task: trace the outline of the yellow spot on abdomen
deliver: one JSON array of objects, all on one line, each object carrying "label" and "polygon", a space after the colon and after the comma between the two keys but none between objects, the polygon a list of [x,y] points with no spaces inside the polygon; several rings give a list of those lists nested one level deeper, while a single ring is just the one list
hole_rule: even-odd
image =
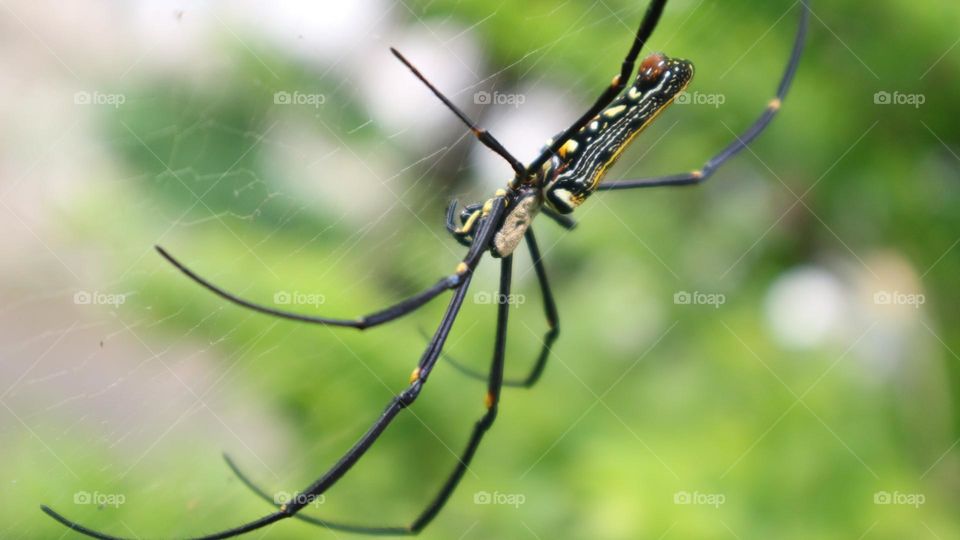
[{"label": "yellow spot on abdomen", "polygon": [[602,112],[602,116],[613,119],[619,115],[627,108],[626,105],[620,105],[611,107]]},{"label": "yellow spot on abdomen", "polygon": [[[628,147],[637,135],[645,130],[674,100],[675,96],[670,101],[664,104],[652,114],[638,127],[631,132],[629,134],[614,151],[610,158],[595,171],[590,181],[589,193],[595,190],[605,175],[608,168],[618,160],[624,149]],[[613,112],[614,117],[627,107],[622,105],[607,110],[602,114],[605,116],[611,116],[607,113]],[[620,109],[615,112],[614,109]]]},{"label": "yellow spot on abdomen", "polygon": [[566,158],[568,153],[574,153],[578,149],[578,145],[577,141],[571,139],[566,142],[559,150],[559,154],[562,158]]}]

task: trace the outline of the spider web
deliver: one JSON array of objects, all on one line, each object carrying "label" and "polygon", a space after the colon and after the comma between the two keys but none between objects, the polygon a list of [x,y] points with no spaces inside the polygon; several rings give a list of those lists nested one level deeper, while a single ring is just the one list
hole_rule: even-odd
[{"label": "spider web", "polygon": [[[545,138],[563,127],[606,78],[608,67],[585,66],[598,55],[616,67],[628,38],[611,44],[604,33],[630,34],[641,8],[595,3],[573,15],[561,9],[520,18],[531,34],[513,46],[484,33],[484,24],[508,6],[450,8],[447,2],[412,4],[368,0],[315,5],[311,2],[218,4],[141,2],[121,9],[70,8],[49,18],[26,3],[15,4],[23,38],[41,42],[30,53],[39,66],[62,74],[42,77],[49,95],[22,99],[22,110],[9,113],[19,126],[41,125],[39,118],[56,119],[47,129],[36,127],[15,147],[23,153],[4,196],[11,227],[41,241],[4,240],[4,249],[29,262],[5,267],[13,276],[2,311],[4,365],[4,439],[17,441],[0,454],[19,466],[7,479],[12,502],[4,512],[5,531],[13,536],[38,534],[36,502],[43,501],[87,524],[118,534],[179,536],[221,528],[269,510],[233,478],[217,455],[225,449],[271,492],[294,492],[318,474],[352,442],[405,380],[423,344],[418,329],[432,330],[444,304],[440,300],[407,321],[362,334],[282,323],[226,305],[169,268],[150,247],[160,243],[204,276],[250,299],[337,316],[354,316],[417,291],[453,268],[463,252],[442,230],[443,207],[451,197],[480,201],[510,176],[506,165],[474,143],[452,116],[386,52],[395,44],[456,102],[483,120],[522,161],[533,157]],[[424,399],[314,512],[402,524],[417,512],[456,458],[482,397],[482,386],[439,369]],[[491,346],[492,308],[469,301],[449,347],[455,356],[480,369],[486,366]],[[514,279],[528,304],[512,313],[521,336],[510,344],[518,359],[533,359],[543,322],[529,262],[521,255]],[[471,296],[495,292],[496,265],[488,263],[480,268]],[[484,470],[481,485],[514,486],[516,476]],[[543,243],[551,251],[562,233],[546,228]],[[564,268],[590,266],[560,252]],[[75,23],[99,39],[79,41]],[[517,59],[504,67],[489,68],[500,57]],[[29,201],[44,196],[44,209]]]},{"label": "spider web", "polygon": [[[234,523],[239,512],[252,517],[269,509],[230,477],[217,452],[225,448],[271,491],[299,489],[345,448],[404,379],[422,345],[416,327],[432,327],[442,306],[429,306],[411,322],[363,336],[280,323],[227,306],[179,276],[151,251],[160,243],[206,276],[248,297],[270,303],[283,293],[294,299],[290,309],[351,316],[412,293],[452,269],[463,251],[442,233],[442,207],[453,194],[476,200],[507,177],[505,166],[472,153],[474,145],[453,118],[386,53],[386,45],[399,45],[441,88],[462,89],[451,94],[461,104],[477,90],[495,91],[499,75],[481,72],[485,60],[476,30],[450,17],[424,17],[403,4],[371,0],[348,5],[218,6],[143,2],[107,22],[108,12],[78,10],[68,13],[102,36],[99,43],[69,51],[66,40],[49,45],[56,55],[34,54],[49,64],[63,64],[68,74],[46,81],[54,92],[75,102],[57,107],[59,129],[38,133],[37,139],[57,142],[24,158],[24,171],[37,166],[56,192],[54,209],[17,219],[25,230],[45,219],[41,245],[19,250],[46,265],[42,275],[24,271],[4,308],[4,357],[27,360],[4,364],[9,385],[4,433],[20,443],[4,450],[20,469],[9,480],[17,501],[4,521],[8,533],[30,535],[37,521],[34,501],[42,500],[85,523],[120,534],[192,534]],[[398,421],[397,435],[364,460],[368,471],[337,498],[367,501],[367,508],[351,514],[365,522],[379,505],[400,524],[411,517],[448,467],[396,466],[397,459],[438,452],[451,464],[475,408],[446,409],[459,392],[429,391],[438,404],[419,406],[416,418]],[[462,350],[482,350],[481,368],[489,352],[490,316],[469,305],[465,310],[467,336],[450,340]],[[19,5],[26,25],[48,39],[67,25]],[[7,187],[11,207],[43,189],[24,181]],[[413,502],[387,503],[413,481],[423,486]],[[494,290],[494,265],[487,264],[474,290]],[[350,515],[353,506],[330,499],[323,513]],[[557,125],[539,128],[535,146],[520,149],[526,159]],[[433,384],[441,389],[454,379],[438,373]],[[554,90],[550,107],[557,112],[564,97]],[[25,107],[31,114],[46,104],[39,100]],[[50,479],[41,486],[23,479],[38,477]]]}]

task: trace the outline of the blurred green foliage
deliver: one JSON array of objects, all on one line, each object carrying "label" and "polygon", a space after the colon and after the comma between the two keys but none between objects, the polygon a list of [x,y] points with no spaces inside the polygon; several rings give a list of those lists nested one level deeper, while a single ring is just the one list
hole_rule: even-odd
[{"label": "blurred green foliage", "polygon": [[[498,421],[447,508],[421,536],[428,538],[949,538],[958,536],[955,440],[960,434],[956,400],[960,343],[960,251],[949,251],[960,231],[959,51],[952,50],[960,9],[948,0],[864,2],[815,2],[808,49],[794,89],[770,131],[702,188],[602,195],[590,200],[574,235],[540,226],[563,329],[544,379],[532,391],[506,390]],[[415,168],[399,178],[404,202],[420,219],[400,207],[358,232],[343,210],[309,212],[287,189],[255,141],[267,130],[270,98],[278,88],[317,88],[342,105],[316,113],[365,159],[407,151],[375,128],[347,134],[368,117],[353,88],[333,75],[264,47],[252,52],[227,40],[224,54],[236,59],[233,79],[200,90],[178,79],[137,80],[130,105],[103,119],[104,137],[131,174],[123,200],[108,205],[94,192],[72,219],[77,237],[118,248],[106,254],[119,271],[156,238],[207,277],[250,298],[269,300],[276,290],[323,291],[325,313],[352,315],[418,290],[453,267],[461,250],[441,235],[441,210],[449,197],[477,187],[469,171],[452,180],[453,166]],[[124,280],[139,296],[127,309],[150,316],[156,340],[209,344],[230,368],[224,392],[269,411],[290,439],[270,465],[281,477],[272,480],[242,448],[231,448],[242,465],[273,489],[299,489],[334,461],[402,386],[424,343],[418,329],[431,329],[444,306],[439,301],[408,319],[363,334],[279,322],[226,305],[148,256]],[[693,90],[725,94],[724,107],[674,107],[612,174],[620,178],[695,168],[759,113],[776,86],[796,24],[788,2],[708,2],[671,3],[655,42],[698,64]],[[645,4],[637,2],[435,0],[408,2],[407,25],[447,19],[475,28],[491,72],[509,65],[496,84],[510,88],[526,77],[544,77],[585,107],[615,71]],[[873,376],[848,353],[855,339],[802,351],[784,349],[768,333],[762,306],[771,283],[789,268],[810,264],[864,271],[883,253],[895,253],[915,267],[927,298],[919,342],[891,374]],[[95,486],[129,495],[120,509],[70,509],[69,515],[117,534],[189,535],[224,527],[269,510],[229,475],[213,442],[184,439],[181,452],[154,453],[122,480],[103,464],[131,459],[111,452],[104,441],[57,440],[81,479],[51,478],[66,493]],[[483,386],[441,365],[420,401],[327,497],[317,516],[403,524],[433,495],[482,409]],[[518,257],[517,287],[530,300],[511,313],[508,374],[521,374],[535,356],[544,326],[535,282],[526,255]],[[490,306],[467,305],[451,339],[450,354],[482,370],[490,358],[493,321]],[[728,299],[721,309],[690,309],[672,302],[676,290],[722,291]],[[922,93],[928,100],[922,108],[877,106],[872,96],[879,91]],[[286,522],[266,530],[264,538],[344,536]],[[921,507],[874,504],[876,492],[924,493]],[[473,504],[480,491],[525,495],[522,507]],[[675,504],[681,492],[724,495],[721,506]],[[495,264],[483,266],[474,290],[494,290]],[[23,534],[60,534],[56,525],[31,519]],[[19,501],[3,504],[6,523],[25,523],[13,511],[34,512]],[[99,217],[109,210],[125,227],[105,229]],[[350,190],[350,178],[310,178],[299,182],[332,182]],[[637,158],[665,133],[665,139],[639,164]],[[42,476],[49,466],[27,459]]]}]

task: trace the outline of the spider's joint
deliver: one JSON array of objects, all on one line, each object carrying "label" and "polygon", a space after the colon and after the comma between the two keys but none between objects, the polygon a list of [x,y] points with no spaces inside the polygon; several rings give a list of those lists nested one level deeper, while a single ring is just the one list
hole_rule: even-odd
[{"label": "spider's joint", "polygon": [[469,269],[469,267],[465,262],[461,262],[457,265],[455,273],[459,276],[461,276],[467,273]]},{"label": "spider's joint", "polygon": [[505,207],[509,204],[506,198],[507,196],[507,191],[503,189],[498,189],[494,194],[493,198],[487,200],[484,204],[482,208],[482,216],[486,217],[492,212],[494,203],[497,198],[503,199],[503,203]]},{"label": "spider's joint", "polygon": [[492,210],[493,208],[493,199],[488,199],[484,204],[482,210],[482,215],[484,216],[488,216]]},{"label": "spider's joint", "polygon": [[699,169],[694,171],[690,174],[696,179],[701,179],[704,177],[704,173],[702,169]]},{"label": "spider's joint", "polygon": [[485,400],[484,400],[486,408],[490,409],[494,406],[495,398],[492,392],[488,391],[485,396]]},{"label": "spider's joint", "polygon": [[409,378],[409,383],[411,384],[415,382],[415,381],[419,379],[421,371],[421,369],[418,365],[412,372]]},{"label": "spider's joint", "polygon": [[782,105],[782,100],[779,98],[775,98],[770,101],[768,105],[768,109],[772,111],[776,111],[780,109]]},{"label": "spider's joint", "polygon": [[409,388],[401,393],[398,397],[398,403],[401,408],[405,408],[411,405],[415,400],[419,391],[420,387],[414,388]]}]

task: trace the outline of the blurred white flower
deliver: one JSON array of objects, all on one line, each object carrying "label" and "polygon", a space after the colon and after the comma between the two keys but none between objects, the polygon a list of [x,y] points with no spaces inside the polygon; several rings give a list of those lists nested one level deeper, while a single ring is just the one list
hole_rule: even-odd
[{"label": "blurred white flower", "polygon": [[802,349],[819,347],[841,334],[849,307],[849,294],[842,282],[833,274],[821,268],[810,266],[802,266],[790,270],[778,277],[769,290],[765,302],[765,319],[776,340],[785,347]]}]

